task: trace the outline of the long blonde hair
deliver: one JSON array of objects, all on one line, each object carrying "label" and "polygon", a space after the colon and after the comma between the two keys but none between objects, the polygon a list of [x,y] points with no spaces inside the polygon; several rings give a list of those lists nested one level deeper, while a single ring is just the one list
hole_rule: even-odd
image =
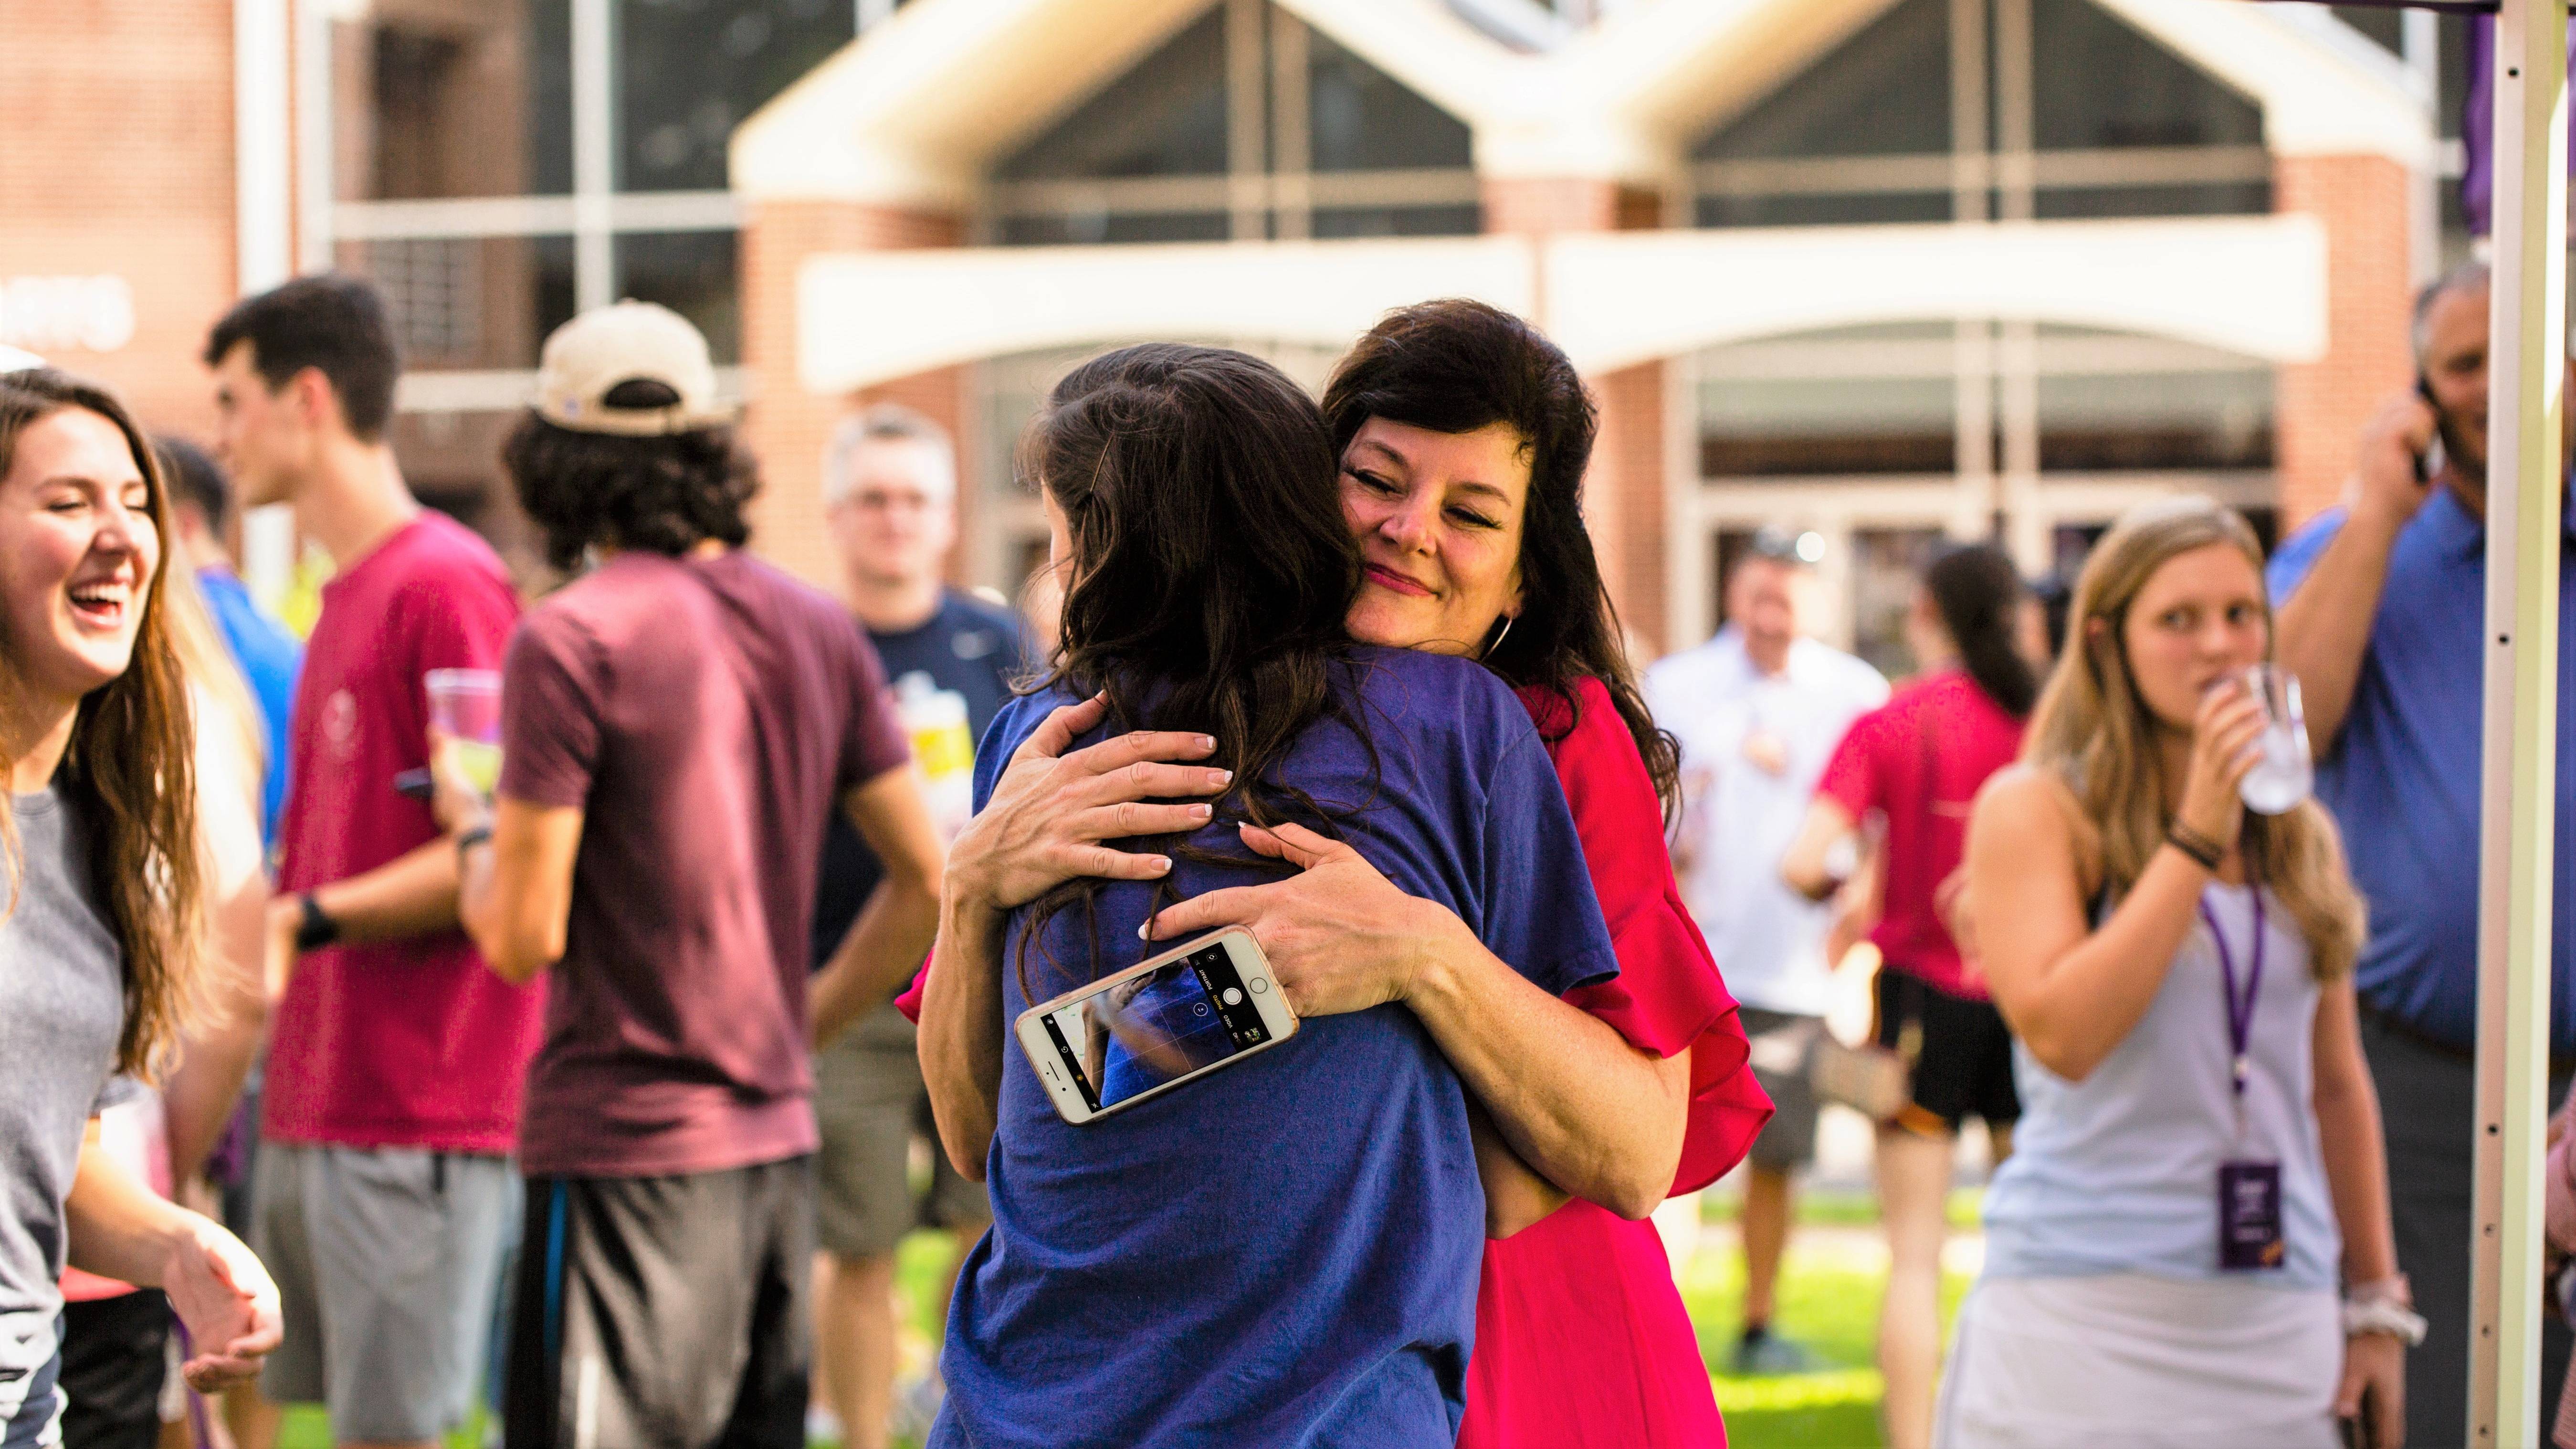
[{"label": "long blonde hair", "polygon": [[[2111,902],[2126,895],[2164,840],[2170,823],[2162,753],[2153,746],[2158,724],[2138,694],[2128,661],[2123,630],[2129,608],[2155,572],[2177,555],[2218,544],[2236,548],[2261,577],[2262,549],[2242,517],[2205,497],[2180,497],[2143,504],[2123,515],[2092,552],[2075,587],[2067,629],[2067,645],[2041,696],[2024,744],[2023,759],[2073,792],[2081,819],[2079,849],[2092,857],[2100,876],[2089,884]],[[2281,816],[2246,813],[2240,841],[2250,880],[2269,889],[2291,915],[2310,947],[2314,975],[2329,982],[2350,972],[2366,934],[2364,907],[2347,874],[2336,827],[2322,806],[2310,798]],[[2265,600],[2266,654],[2270,653],[2271,611]]]},{"label": "long blonde hair", "polygon": [[[97,882],[124,964],[124,1017],[116,1064],[119,1071],[150,1078],[173,1048],[196,1005],[205,931],[193,759],[193,727],[185,677],[173,639],[166,581],[172,570],[172,520],[167,484],[157,456],[125,406],[108,390],[50,368],[0,373],[0,478],[9,472],[18,438],[27,427],[58,411],[80,408],[105,418],[122,432],[147,486],[146,513],[164,541],[159,565],[145,581],[142,612],[131,660],[122,675],[82,697],[58,778],[92,808],[92,860],[81,863]],[[0,789],[0,909],[13,903],[24,865],[5,789]],[[0,628],[0,689],[18,689],[16,646]],[[0,779],[13,763],[0,743]]]}]

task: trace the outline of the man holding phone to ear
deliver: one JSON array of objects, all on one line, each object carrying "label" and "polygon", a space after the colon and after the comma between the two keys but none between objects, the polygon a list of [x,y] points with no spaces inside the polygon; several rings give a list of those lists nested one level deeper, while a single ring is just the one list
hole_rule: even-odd
[{"label": "man holding phone to ear", "polygon": [[[2413,1297],[2430,1330],[2408,1361],[2408,1442],[2458,1443],[2466,1416],[2474,1108],[2487,468],[2489,271],[2475,263],[2432,283],[2417,300],[2413,322],[2418,385],[2385,403],[2364,433],[2348,499],[2282,544],[2270,568],[2278,662],[2302,682],[2321,798],[2335,814],[2370,914],[2370,937],[2357,970],[2363,1044],[2380,1092],[2401,1277],[2384,1284],[2351,1284],[2349,1300]],[[2576,873],[2558,873],[2551,995],[2552,1101],[2563,1095],[2576,1054],[2576,994],[2571,994],[2571,915],[2576,915]],[[2558,735],[2557,849],[2563,861],[2576,846],[2576,712],[2563,712]],[[2576,557],[2561,542],[2560,693],[2576,688]],[[2543,1324],[2543,1424],[2554,1421],[2572,1340],[2554,1317]]]}]

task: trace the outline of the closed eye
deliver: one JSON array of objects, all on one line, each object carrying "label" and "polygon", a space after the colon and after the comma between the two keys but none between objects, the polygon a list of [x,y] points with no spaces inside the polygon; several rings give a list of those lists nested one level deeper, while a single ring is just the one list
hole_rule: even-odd
[{"label": "closed eye", "polygon": [[1402,491],[1395,483],[1379,475],[1362,469],[1346,468],[1344,473],[1370,492],[1383,496],[1396,496]]}]

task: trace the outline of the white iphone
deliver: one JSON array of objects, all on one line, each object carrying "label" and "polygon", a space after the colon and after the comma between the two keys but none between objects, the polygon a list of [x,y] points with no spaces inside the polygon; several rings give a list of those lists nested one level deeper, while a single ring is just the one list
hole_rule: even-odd
[{"label": "white iphone", "polygon": [[1187,943],[1021,1013],[1015,1025],[1019,1041],[1060,1114],[1071,1124],[1096,1120],[1284,1041],[1299,1025],[1253,936],[1242,928],[1231,928]]}]

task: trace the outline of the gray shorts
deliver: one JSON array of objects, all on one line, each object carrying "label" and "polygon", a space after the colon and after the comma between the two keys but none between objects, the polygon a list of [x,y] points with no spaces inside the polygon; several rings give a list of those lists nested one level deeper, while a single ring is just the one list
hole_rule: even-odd
[{"label": "gray shorts", "polygon": [[[1781,1073],[1755,1068],[1756,1079],[1772,1099],[1776,1110],[1749,1152],[1749,1161],[1758,1168],[1777,1173],[1792,1172],[1812,1162],[1816,1147],[1818,1103],[1804,1067],[1797,1071]],[[1739,1021],[1748,1038],[1819,1023],[1819,1018],[1748,1007],[1739,1008]]]},{"label": "gray shorts", "polygon": [[[914,1027],[889,1005],[861,1020],[814,1059],[815,1107],[821,1141],[817,1161],[818,1238],[822,1249],[844,1258],[891,1256],[904,1234],[920,1226],[979,1232],[992,1216],[983,1185],[959,1176],[940,1149],[919,1062]],[[917,1181],[912,1166],[916,1141],[927,1140],[927,1171]]]},{"label": "gray shorts", "polygon": [[413,1148],[363,1148],[264,1141],[258,1151],[254,1188],[254,1247],[280,1288],[285,1334],[261,1375],[261,1393],[275,1403],[325,1402],[337,1442],[408,1442],[436,1439],[463,1424],[483,1363],[507,1233],[516,1224],[524,1191],[508,1159]]}]

